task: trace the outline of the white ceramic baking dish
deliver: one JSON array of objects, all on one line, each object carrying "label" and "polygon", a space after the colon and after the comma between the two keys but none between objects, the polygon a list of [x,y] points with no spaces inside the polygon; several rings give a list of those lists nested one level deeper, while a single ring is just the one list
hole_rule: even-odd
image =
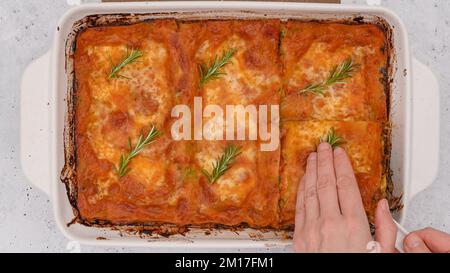
[{"label": "white ceramic baking dish", "polygon": [[[74,22],[88,15],[97,14],[138,13],[153,13],[154,17],[213,18],[233,17],[240,18],[249,18],[345,19],[363,16],[365,20],[377,20],[381,18],[389,24],[393,31],[394,67],[392,88],[391,119],[393,125],[391,166],[396,194],[403,194],[404,209],[395,216],[398,222],[403,223],[410,202],[416,194],[429,186],[437,174],[439,158],[439,90],[436,78],[428,68],[415,59],[411,60],[405,26],[397,16],[389,10],[380,7],[293,3],[249,2],[142,2],[138,3],[86,4],[71,9],[62,17],[58,24],[53,45],[50,52],[31,63],[24,73],[22,81],[21,108],[21,143],[22,167],[27,178],[36,186],[51,196],[57,225],[68,238],[86,244],[101,245],[161,247],[172,247],[251,248],[282,248],[291,244],[290,240],[284,238],[286,234],[270,232],[264,233],[250,229],[237,233],[228,231],[214,232],[206,236],[203,230],[193,229],[184,236],[179,235],[168,238],[158,237],[143,238],[105,229],[88,227],[77,224],[67,226],[74,216],[67,197],[65,187],[60,180],[60,173],[64,163],[64,152],[63,141],[64,119],[67,106],[66,102],[67,76],[65,70],[65,42]],[[108,240],[97,240],[99,236]]]}]

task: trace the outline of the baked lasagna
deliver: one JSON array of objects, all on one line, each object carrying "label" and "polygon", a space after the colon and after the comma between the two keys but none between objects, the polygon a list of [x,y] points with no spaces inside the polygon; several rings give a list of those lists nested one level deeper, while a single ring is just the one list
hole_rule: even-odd
[{"label": "baked lasagna", "polygon": [[[123,25],[88,26],[77,34],[72,54],[74,75],[70,102],[73,112],[66,147],[70,146],[62,179],[68,186],[69,194],[78,222],[88,225],[150,225],[154,224],[244,226],[256,228],[282,228],[293,226],[297,186],[303,175],[308,154],[314,151],[321,138],[331,130],[339,134],[352,161],[368,216],[371,220],[377,201],[385,195],[389,139],[384,130],[388,126],[387,103],[389,99],[386,82],[389,50],[385,30],[376,24],[266,20],[224,20],[182,21],[163,19]],[[171,110],[177,105],[193,106],[195,98],[201,98],[202,105],[217,105],[225,108],[229,105],[280,105],[280,146],[272,151],[260,151],[261,139],[227,141],[220,138],[214,140],[196,139],[196,127],[189,134],[194,137],[189,140],[175,140],[171,129],[176,121]],[[203,116],[201,122],[211,124],[211,117]]]}]

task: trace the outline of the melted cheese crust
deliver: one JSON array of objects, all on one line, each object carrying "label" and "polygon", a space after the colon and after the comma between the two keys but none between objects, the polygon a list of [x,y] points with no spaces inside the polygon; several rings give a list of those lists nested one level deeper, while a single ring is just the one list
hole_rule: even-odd
[{"label": "melted cheese crust", "polygon": [[370,220],[373,220],[375,210],[377,202],[384,195],[381,191],[382,185],[382,157],[383,151],[381,134],[382,132],[380,123],[374,122],[353,122],[331,121],[306,121],[302,122],[292,121],[283,123],[282,144],[281,183],[281,198],[280,202],[281,216],[281,220],[284,225],[294,225],[296,198],[298,185],[303,176],[305,171],[307,158],[310,153],[316,151],[317,146],[320,142],[320,138],[326,135],[332,127],[346,141],[342,146],[347,152],[352,163],[353,168],[355,172],[365,208]]},{"label": "melted cheese crust", "polygon": [[[129,223],[168,222],[178,224],[198,224],[211,223],[229,225],[248,224],[252,226],[278,226],[278,190],[279,150],[268,153],[260,153],[258,141],[236,143],[244,150],[231,168],[214,184],[210,185],[200,171],[204,168],[208,170],[224,149],[226,143],[222,141],[175,142],[170,139],[170,126],[175,120],[170,117],[171,108],[178,103],[192,105],[194,95],[203,97],[204,104],[217,104],[225,108],[225,104],[242,105],[279,104],[279,90],[281,86],[281,71],[278,53],[278,36],[280,29],[278,21],[260,21],[244,22],[222,21],[178,24],[171,19],[118,27],[89,28],[78,36],[75,58],[75,67],[78,91],[76,138],[77,149],[78,195],[77,203],[81,217],[86,221],[106,220],[115,224]],[[129,165],[131,171],[120,179],[112,167],[117,164],[121,154],[128,152],[128,137],[135,141],[140,134],[148,131],[151,123],[164,132],[164,136],[144,149]],[[224,67],[224,76],[209,82],[199,89],[198,65],[213,58],[214,54],[230,47],[236,48],[237,52],[230,64]],[[140,49],[144,55],[136,62],[124,67],[119,73],[129,78],[108,79],[112,63],[118,63],[126,52],[126,47]]]},{"label": "melted cheese crust", "polygon": [[[285,94],[281,117],[285,120],[319,120],[374,121],[386,119],[386,99],[383,82],[383,67],[386,74],[387,52],[384,32],[376,25],[354,25],[314,23],[308,22],[289,21],[285,27],[282,44],[282,48],[284,72],[284,87]],[[310,84],[320,83],[326,80],[332,69],[350,57],[359,66],[351,78],[345,79],[342,83],[333,85],[326,89],[323,96],[318,96],[314,94],[301,94],[297,92]]]},{"label": "melted cheese crust", "polygon": [[[196,77],[198,83],[198,64],[209,63],[216,55],[231,48],[237,50],[230,62],[222,68],[223,75],[207,82],[197,90],[197,96],[201,96],[203,100],[203,105],[220,105],[225,112],[226,105],[260,105],[279,104],[280,96],[278,91],[281,87],[281,69],[278,52],[280,21],[209,21],[180,24],[181,42],[185,47],[188,58],[193,64],[192,72]],[[278,223],[278,202],[279,198],[278,177],[280,151],[268,152],[259,152],[259,141],[240,141],[235,144],[242,147],[242,153],[236,160],[232,167],[213,185],[209,184],[204,176],[200,176],[199,183],[199,206],[197,223],[218,223],[228,225],[237,225],[244,222],[252,226],[271,226],[276,227]],[[210,171],[212,163],[222,154],[226,145],[225,141],[214,141],[202,140],[196,142],[195,165],[198,170],[204,169]],[[203,118],[203,125],[208,122],[209,118]]]},{"label": "melted cheese crust", "polygon": [[[381,49],[384,44],[384,35],[377,26],[306,23],[291,21],[282,24],[279,20],[243,20],[180,22],[173,20],[155,20],[133,25],[89,28],[78,35],[74,57],[76,88],[75,139],[77,166],[77,206],[80,218],[86,223],[105,221],[114,224],[135,224],[161,222],[181,225],[213,223],[232,226],[246,223],[252,227],[276,227],[293,223],[297,183],[303,175],[304,161],[308,153],[314,150],[318,139],[334,126],[347,141],[344,146],[350,154],[369,216],[373,215],[374,202],[381,194],[380,189],[382,166],[381,122],[386,121],[386,104],[383,84],[379,81],[381,68],[386,65],[386,55]],[[171,108],[178,104],[193,105],[194,96],[202,97],[203,105],[216,104],[225,109],[226,105],[281,105],[282,121],[293,120],[284,123],[281,148],[272,152],[260,152],[260,141],[234,141],[242,149],[242,153],[227,172],[215,184],[209,184],[201,170],[211,170],[212,163],[220,156],[227,144],[224,140],[210,141],[173,141],[169,131],[175,119],[170,116]],[[350,55],[362,66],[354,76],[343,84],[334,86],[322,97],[296,95],[295,91],[309,83],[323,79],[332,67]],[[137,156],[131,160],[129,173],[120,179],[114,169],[121,155],[128,152],[128,138],[135,142],[140,134],[148,132],[152,123],[164,134],[154,143],[149,145]],[[230,63],[223,67],[223,75],[199,86],[199,65],[207,62],[231,47],[237,50]],[[144,54],[138,61],[125,66],[119,73],[127,78],[108,79],[112,63],[117,64],[127,52],[127,47],[141,50]],[[210,118],[203,118],[204,125]]]},{"label": "melted cheese crust", "polygon": [[[123,224],[160,221],[182,224],[191,218],[191,184],[185,182],[184,173],[189,167],[192,144],[188,142],[174,142],[170,137],[170,112],[173,106],[180,101],[179,93],[185,91],[176,88],[183,79],[180,75],[183,68],[180,56],[176,21],[166,20],[127,26],[90,28],[80,34],[77,40],[77,47],[75,55],[75,70],[77,82],[77,99],[76,124],[78,209],[82,218],[86,221],[106,220],[118,224]],[[114,169],[122,153],[128,153],[128,138],[135,142],[140,134],[148,132],[152,123],[165,134],[158,139],[157,145],[150,145],[129,163],[132,172],[120,179]],[[127,52],[127,47],[141,50],[144,54],[138,61],[124,67],[119,73],[128,78],[108,79],[112,63],[117,64]]]}]

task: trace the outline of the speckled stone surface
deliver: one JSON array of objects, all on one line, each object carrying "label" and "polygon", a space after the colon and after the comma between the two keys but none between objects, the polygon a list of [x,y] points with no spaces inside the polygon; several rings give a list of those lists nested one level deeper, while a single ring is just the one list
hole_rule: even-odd
[{"label": "speckled stone surface", "polygon": [[[0,252],[67,252],[68,241],[60,232],[55,225],[50,198],[31,185],[22,172],[20,164],[20,115],[20,80],[25,67],[33,60],[45,53],[49,48],[58,18],[71,6],[67,4],[79,2],[74,0],[43,0],[39,1],[25,0],[1,0],[0,5]],[[446,0],[425,1],[421,0],[391,0],[387,1],[367,0],[352,1],[344,0],[344,4],[355,3],[359,4],[378,3],[395,11],[404,21],[408,29],[411,46],[414,56],[429,66],[438,77],[441,88],[441,158],[439,176],[432,186],[414,198],[406,218],[406,228],[411,230],[430,226],[450,232],[450,115],[449,111],[450,101],[450,49],[450,27],[449,23],[450,1]],[[132,252],[151,251],[144,248],[112,248],[81,246],[82,252]],[[157,252],[174,251],[167,249],[152,249]],[[247,249],[237,249],[233,251],[247,252]],[[189,251],[189,249],[178,249],[178,251]]]}]

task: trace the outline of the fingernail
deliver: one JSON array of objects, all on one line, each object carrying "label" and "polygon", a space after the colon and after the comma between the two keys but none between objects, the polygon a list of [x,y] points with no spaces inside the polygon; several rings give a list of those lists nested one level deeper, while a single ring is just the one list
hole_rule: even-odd
[{"label": "fingernail", "polygon": [[334,151],[335,155],[338,155],[344,153],[344,149],[340,147],[337,147]]},{"label": "fingernail", "polygon": [[388,201],[385,199],[384,199],[380,201],[380,204],[382,209],[387,212],[390,212]]},{"label": "fingernail", "polygon": [[406,243],[407,247],[412,249],[416,248],[420,245],[422,241],[417,235],[413,234],[411,234],[408,238],[407,242]]},{"label": "fingernail", "polygon": [[318,151],[323,151],[330,150],[331,148],[330,144],[326,142],[321,142],[323,143],[320,143],[318,147]]},{"label": "fingernail", "polygon": [[308,156],[308,160],[317,160],[317,153],[312,153]]}]

